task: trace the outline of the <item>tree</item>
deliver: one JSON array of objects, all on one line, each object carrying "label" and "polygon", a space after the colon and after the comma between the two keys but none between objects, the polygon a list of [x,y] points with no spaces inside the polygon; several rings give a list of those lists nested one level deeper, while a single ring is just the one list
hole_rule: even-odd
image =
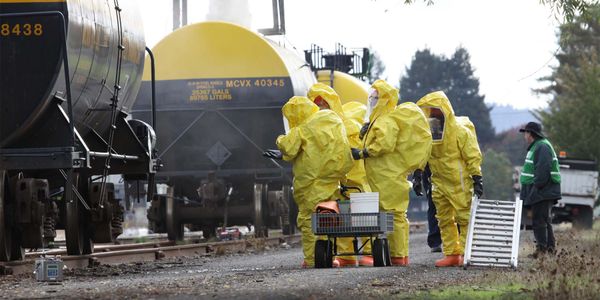
[{"label": "tree", "polygon": [[[590,8],[599,3],[597,0],[588,1],[584,0],[540,0],[540,3],[543,5],[549,6],[556,17],[564,16],[564,19],[569,22],[573,20],[576,15],[583,15],[587,13]],[[428,5],[433,5],[435,1],[433,0],[422,0]],[[409,4],[416,2],[415,0],[405,0],[404,3]]]},{"label": "tree", "polygon": [[600,134],[598,117],[600,113],[600,4],[589,9],[586,14],[577,17],[571,22],[560,26],[559,40],[560,50],[556,55],[559,65],[553,71],[552,75],[540,80],[550,82],[547,87],[538,91],[552,96],[547,110],[537,110],[537,117],[541,121],[548,136],[558,149],[567,151],[570,156],[600,160]]},{"label": "tree", "polygon": [[496,135],[496,137],[493,142],[489,144],[489,148],[494,150],[495,152],[504,154],[510,161],[511,165],[516,166],[523,166],[528,145],[524,138],[522,133],[518,132],[519,128],[523,128],[525,124],[521,125],[502,132]]},{"label": "tree", "polygon": [[564,15],[566,21],[571,22],[576,15],[582,15],[586,14],[593,6],[599,3],[597,0],[593,1],[579,0],[540,0],[541,4],[549,6],[556,16]]},{"label": "tree", "polygon": [[377,52],[370,48],[369,51],[369,68],[367,72],[367,78],[369,82],[371,84],[378,79],[380,79],[385,70],[385,65],[377,53]]},{"label": "tree", "polygon": [[491,121],[489,113],[491,109],[484,102],[485,96],[479,94],[479,79],[474,76],[474,71],[470,63],[470,55],[465,48],[459,47],[450,58],[434,54],[428,49],[420,50],[416,52],[410,66],[406,70],[406,74],[400,79],[400,87],[401,99],[414,101],[431,92],[441,90],[445,92],[452,104],[456,115],[468,116],[475,125],[479,141],[484,144],[493,140],[495,133]]},{"label": "tree", "polygon": [[489,148],[484,154],[484,160],[482,166],[482,173],[484,176],[484,198],[496,200],[512,200],[514,197],[513,182],[513,168],[511,163],[508,159],[505,154],[497,152]]}]

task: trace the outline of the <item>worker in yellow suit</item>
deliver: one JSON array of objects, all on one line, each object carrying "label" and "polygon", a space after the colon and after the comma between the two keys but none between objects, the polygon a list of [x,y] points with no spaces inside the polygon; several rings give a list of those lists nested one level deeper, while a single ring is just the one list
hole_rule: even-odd
[{"label": "worker in yellow suit", "polygon": [[[352,126],[354,131],[361,128],[367,112],[367,106],[357,101],[351,101],[342,106],[344,114],[348,121],[354,123]],[[347,180],[346,185],[349,186],[359,187],[362,192],[371,192],[370,185],[369,187],[363,160],[359,160],[355,162],[353,169],[352,169],[347,176]],[[358,261],[359,266],[373,266],[373,260],[372,256],[362,256]],[[360,148],[362,145],[362,140],[354,135],[355,136],[349,137],[349,141],[352,148]],[[362,250],[365,253],[371,253],[371,244],[361,239],[361,246],[364,242],[364,246]]]},{"label": "worker in yellow suit", "polygon": [[[330,87],[322,83],[316,83],[308,90],[308,98],[314,102],[322,110],[330,110],[336,113],[342,119],[346,132],[346,136],[351,146],[357,146],[361,144],[359,136],[361,125],[351,119],[347,118],[344,112],[339,95]],[[360,162],[355,162],[352,168],[342,183],[347,186],[357,187],[364,191],[371,191],[366,181],[366,176],[364,170],[364,165]],[[352,242],[353,238],[339,238],[337,241],[337,248],[339,253],[347,253],[354,252]],[[335,259],[340,266],[356,266],[358,260],[353,256],[340,256]],[[358,262],[362,265],[372,265],[372,258],[364,257]]]},{"label": "worker in yellow suit", "polygon": [[339,190],[340,182],[352,167],[353,163],[342,120],[332,111],[319,111],[318,107],[307,98],[294,96],[282,108],[283,115],[288,120],[290,127],[289,133],[278,137],[276,143],[279,150],[267,150],[263,155],[270,158],[281,159],[292,162],[294,177],[293,183],[294,191],[294,197],[299,209],[297,223],[302,235],[302,241],[304,257],[303,267],[314,266],[314,255],[316,236],[312,233],[311,222],[311,215],[318,203],[335,199]]},{"label": "worker in yellow suit", "polygon": [[[449,99],[442,91],[427,94],[416,103],[429,119],[433,140],[433,145],[429,164],[432,174],[431,178],[433,187],[432,198],[437,210],[437,217],[442,239],[444,258],[436,261],[435,267],[462,266],[464,251],[470,215],[470,209],[473,193],[481,196],[483,192],[483,183],[481,170],[482,156],[474,131],[474,125],[469,121],[462,124],[455,115]],[[415,174],[419,173],[419,169]]]},{"label": "worker in yellow suit", "polygon": [[410,173],[417,169],[425,167],[431,151],[432,139],[428,123],[422,111],[413,103],[409,102],[396,106],[398,102],[398,91],[383,80],[377,80],[373,85],[369,97],[370,114],[369,119],[369,126],[363,139],[363,149],[352,149],[353,159],[364,159],[365,167],[369,184],[373,192],[379,192],[379,205],[381,211],[394,212],[394,230],[388,236],[392,265],[405,266],[409,264],[408,250],[409,224],[406,213],[408,208],[410,185],[407,178]]}]

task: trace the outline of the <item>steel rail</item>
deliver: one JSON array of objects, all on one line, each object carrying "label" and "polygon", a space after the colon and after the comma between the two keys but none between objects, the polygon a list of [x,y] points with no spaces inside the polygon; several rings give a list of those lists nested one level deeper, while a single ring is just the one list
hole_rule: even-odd
[{"label": "steel rail", "polygon": [[[264,246],[277,246],[283,243],[296,243],[300,242],[300,235],[291,235],[263,238],[235,240],[231,241],[194,243],[178,245],[174,242],[150,243],[123,245],[116,245],[109,247],[103,252],[99,252],[87,255],[73,256],[61,256],[61,259],[67,268],[85,268],[102,264],[119,264],[137,262],[149,262],[171,257],[186,257],[202,255],[213,253],[244,252],[250,249],[255,249]],[[9,275],[31,274],[34,270],[35,258],[27,258],[22,261],[4,262],[0,262],[0,274]]]}]

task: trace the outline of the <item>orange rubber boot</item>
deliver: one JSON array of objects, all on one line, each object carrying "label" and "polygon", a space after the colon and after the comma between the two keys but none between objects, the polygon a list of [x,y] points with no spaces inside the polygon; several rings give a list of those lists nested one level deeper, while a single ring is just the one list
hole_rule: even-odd
[{"label": "orange rubber boot", "polygon": [[360,260],[358,262],[359,266],[373,266],[373,257],[371,256],[362,256]]},{"label": "orange rubber boot", "polygon": [[436,261],[435,263],[435,267],[455,267],[460,266],[460,255],[448,255],[450,256],[446,256],[442,259]]},{"label": "orange rubber boot", "polygon": [[357,266],[357,261],[353,259],[349,259],[337,258],[334,261],[334,265],[336,260],[337,261],[339,265],[339,267],[353,267]]},{"label": "orange rubber boot", "polygon": [[408,256],[404,257],[393,257],[391,258],[391,262],[393,266],[406,266],[410,263],[409,262]]}]

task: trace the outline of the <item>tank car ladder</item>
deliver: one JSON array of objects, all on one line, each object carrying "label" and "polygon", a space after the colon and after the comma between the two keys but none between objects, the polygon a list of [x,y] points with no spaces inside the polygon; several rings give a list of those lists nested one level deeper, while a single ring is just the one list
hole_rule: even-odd
[{"label": "tank car ladder", "polygon": [[518,199],[515,201],[505,201],[481,199],[474,197],[472,201],[469,227],[464,257],[464,268],[471,266],[508,267],[517,268],[519,243],[521,222],[522,200]]}]

